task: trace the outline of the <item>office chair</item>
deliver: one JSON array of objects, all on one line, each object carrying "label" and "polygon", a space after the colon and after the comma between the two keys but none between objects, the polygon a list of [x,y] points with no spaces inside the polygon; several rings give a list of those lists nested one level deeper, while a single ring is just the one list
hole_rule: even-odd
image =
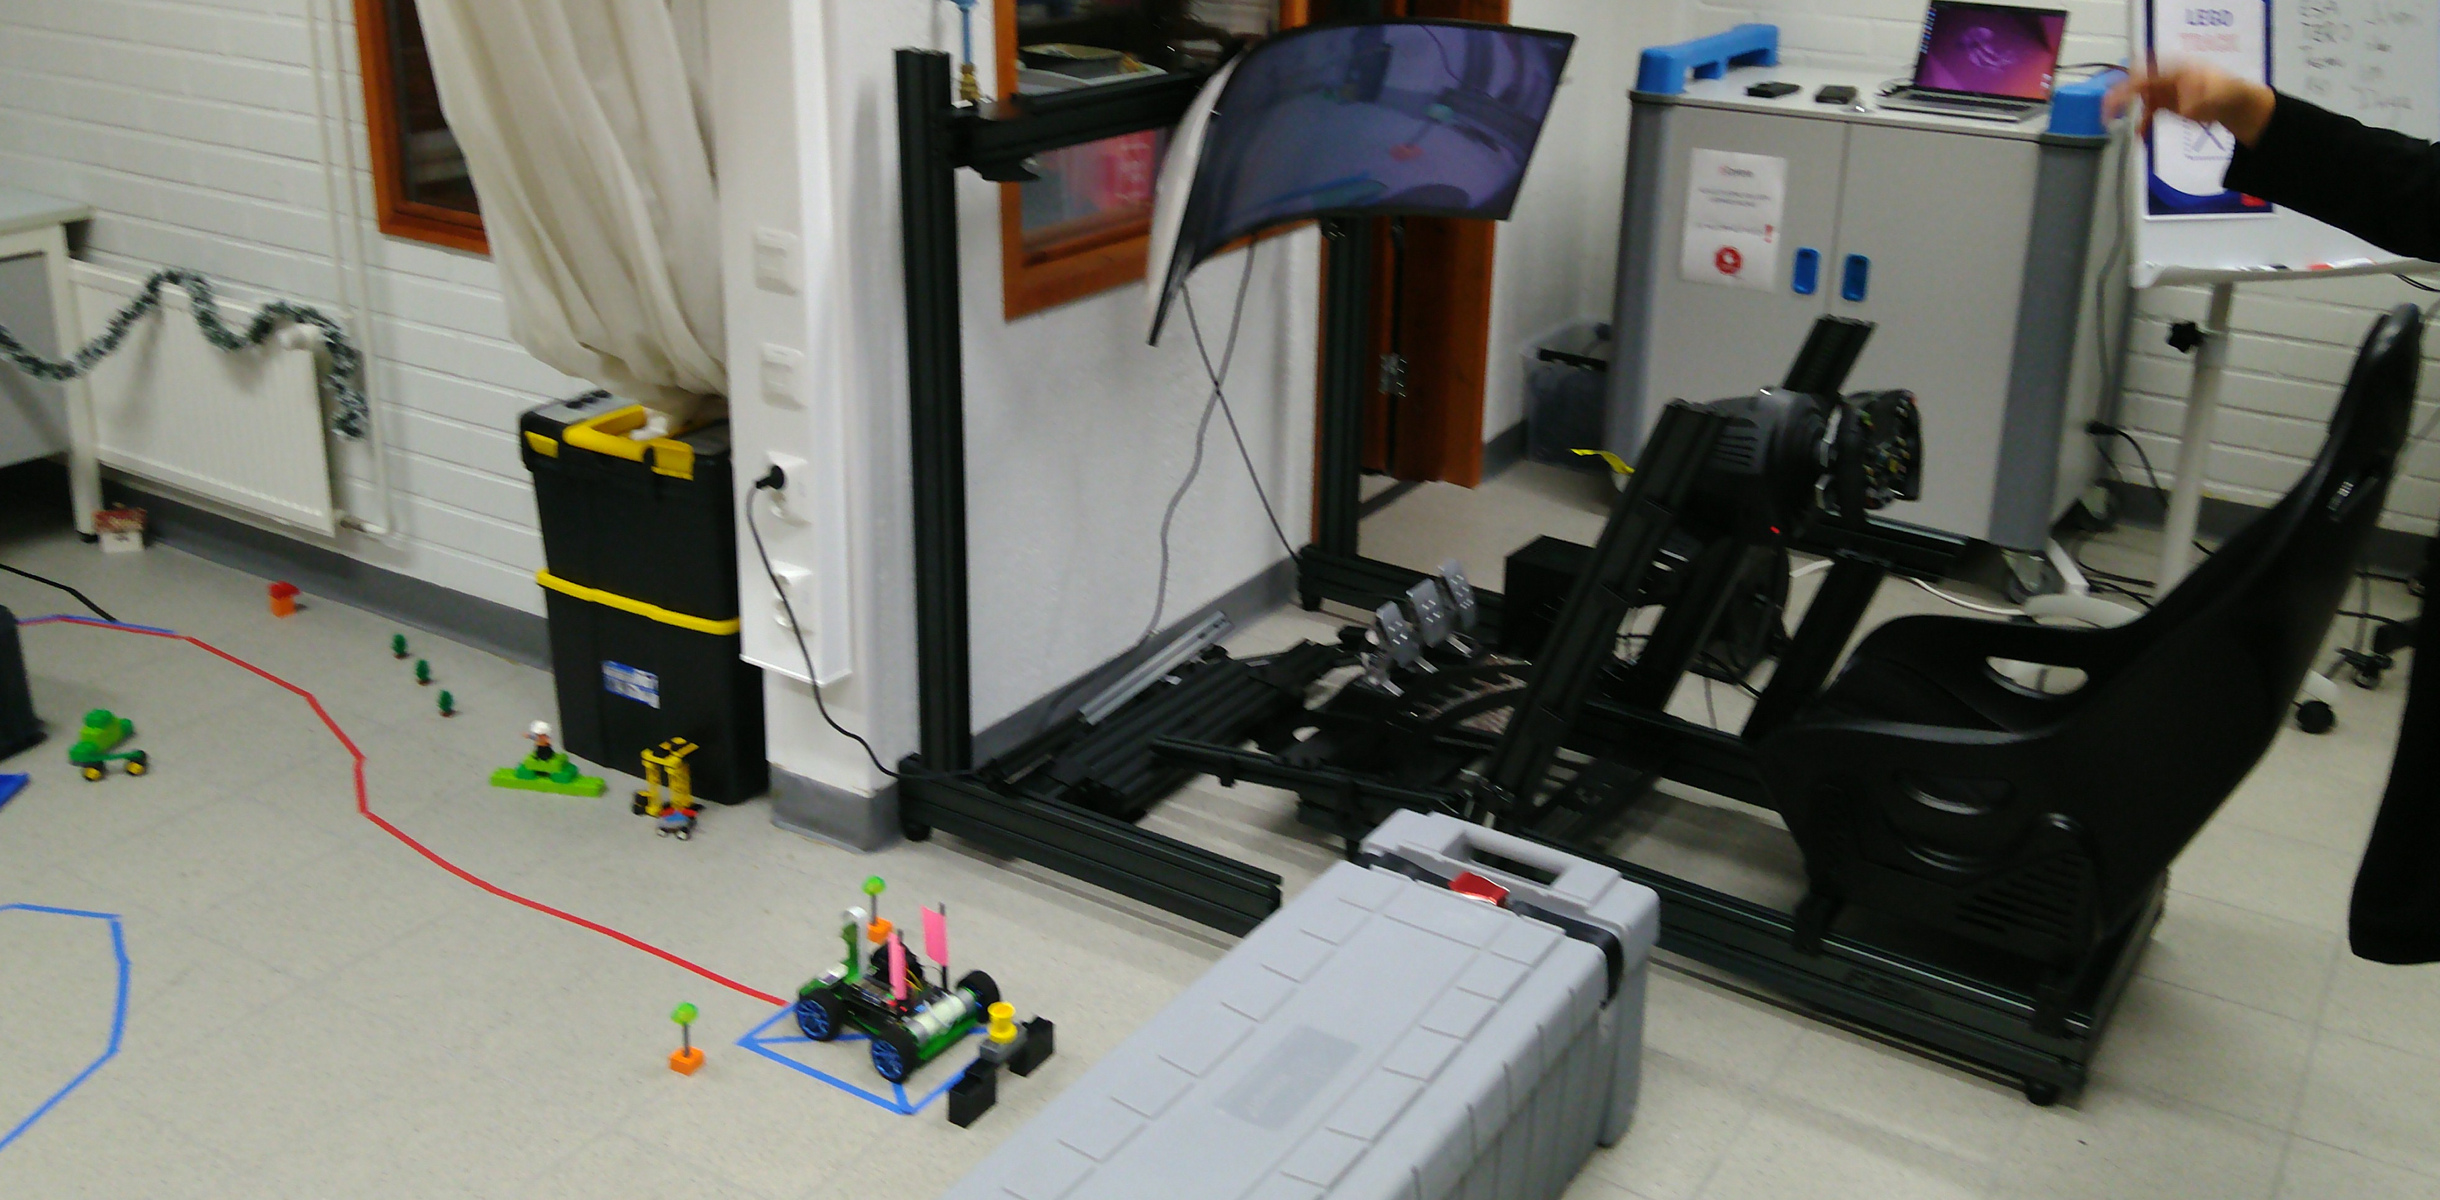
[{"label": "office chair", "polygon": [[[2378,319],[2360,350],[2319,454],[2299,483],[2143,616],[2118,628],[2076,629],[1942,617],[1894,620],[1866,637],[1836,680],[1758,747],[1769,792],[1804,854],[1810,891],[1797,913],[1797,944],[1813,948],[1844,905],[1899,917],[2046,964],[2055,983],[2076,977],[2095,951],[2139,913],[2175,857],[2269,748],[2322,644],[2380,514],[2407,429],[2420,366],[2421,312],[2405,304]],[[2034,690],[1998,673],[1994,659],[2043,665],[2066,690]]]}]

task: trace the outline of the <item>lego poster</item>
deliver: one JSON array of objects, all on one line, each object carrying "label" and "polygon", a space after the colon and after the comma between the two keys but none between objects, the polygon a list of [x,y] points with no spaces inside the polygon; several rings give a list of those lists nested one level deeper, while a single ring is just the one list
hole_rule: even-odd
[{"label": "lego poster", "polygon": [[1680,273],[1688,282],[1771,291],[1776,283],[1786,192],[1787,162],[1784,158],[1699,148],[1692,151]]},{"label": "lego poster", "polygon": [[[2266,201],[2225,189],[2221,184],[2236,147],[2231,133],[2220,126],[2198,124],[2170,114],[2157,115],[2147,144],[2150,168],[2145,211],[2150,217],[2216,217],[2269,214],[2273,208]],[[2156,63],[2202,63],[2255,82],[2270,82],[2269,0],[2150,0],[2149,48]]]}]

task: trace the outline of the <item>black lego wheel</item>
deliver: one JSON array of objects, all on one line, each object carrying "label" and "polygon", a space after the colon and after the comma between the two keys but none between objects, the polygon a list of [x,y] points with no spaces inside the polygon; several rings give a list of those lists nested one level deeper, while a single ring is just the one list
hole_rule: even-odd
[{"label": "black lego wheel", "polygon": [[957,981],[957,988],[971,994],[977,1002],[978,1007],[977,1018],[982,1019],[991,1007],[1002,999],[1000,991],[991,976],[979,970],[967,973]]},{"label": "black lego wheel", "polygon": [[931,826],[918,822],[908,821],[902,823],[901,829],[902,835],[907,841],[919,843],[929,841],[934,833]]},{"label": "black lego wheel", "polygon": [[870,1056],[877,1074],[892,1084],[903,1083],[920,1066],[919,1049],[911,1033],[898,1024],[883,1024],[872,1030]]},{"label": "black lego wheel", "polygon": [[2028,1101],[2038,1107],[2052,1107],[2062,1098],[2062,1090],[2059,1084],[2050,1081],[2029,1079],[2024,1081],[2023,1090]]},{"label": "black lego wheel", "polygon": [[793,1010],[800,1030],[810,1039],[817,1042],[832,1041],[840,1031],[841,1019],[836,1001],[826,992],[816,991],[800,997]]},{"label": "black lego wheel", "polygon": [[2314,735],[2328,734],[2336,725],[2335,712],[2328,703],[2318,700],[2309,700],[2296,705],[2295,716],[2297,726],[2306,733]]}]

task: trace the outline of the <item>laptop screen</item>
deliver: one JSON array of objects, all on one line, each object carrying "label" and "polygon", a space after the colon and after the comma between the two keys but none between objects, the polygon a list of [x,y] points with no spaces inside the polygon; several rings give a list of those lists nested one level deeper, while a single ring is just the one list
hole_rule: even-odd
[{"label": "laptop screen", "polygon": [[1931,0],[1914,81],[1915,87],[1990,96],[2039,101],[2050,99],[2067,19],[2065,11],[1945,0]]}]

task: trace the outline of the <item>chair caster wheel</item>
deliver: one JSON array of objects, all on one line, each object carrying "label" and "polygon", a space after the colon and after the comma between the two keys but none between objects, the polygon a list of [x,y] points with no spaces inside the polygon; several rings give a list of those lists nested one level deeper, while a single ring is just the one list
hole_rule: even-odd
[{"label": "chair caster wheel", "polygon": [[2038,1107],[2052,1107],[2062,1098],[2062,1089],[2057,1083],[2046,1081],[2028,1080],[2024,1082],[2023,1091],[2028,1101]]},{"label": "chair caster wheel", "polygon": [[2297,726],[2306,733],[2314,735],[2324,735],[2336,726],[2335,710],[2327,703],[2319,700],[2308,700],[2296,706],[2295,715]]}]

